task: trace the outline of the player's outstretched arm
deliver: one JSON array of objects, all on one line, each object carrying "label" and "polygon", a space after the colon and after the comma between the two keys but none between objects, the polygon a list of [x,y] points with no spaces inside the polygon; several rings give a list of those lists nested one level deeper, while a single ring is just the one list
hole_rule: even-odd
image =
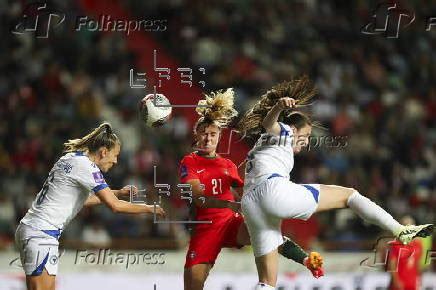
[{"label": "player's outstretched arm", "polygon": [[[119,198],[125,196],[130,195],[130,191],[131,189],[133,190],[133,194],[137,194],[138,188],[135,186],[128,185],[119,190],[113,190],[112,188],[112,191],[117,198]],[[84,206],[89,207],[102,204],[101,200],[95,195],[93,195],[88,197],[84,204]]]},{"label": "player's outstretched arm", "polygon": [[205,208],[229,208],[236,212],[238,212],[240,208],[240,204],[236,202],[229,201],[217,199],[212,197],[205,196],[203,190],[202,185],[199,179],[191,179],[185,182],[192,186],[192,193],[193,201],[198,207]]},{"label": "player's outstretched arm", "polygon": [[96,195],[92,195],[90,196],[86,199],[86,200],[84,204],[85,207],[90,207],[95,206],[103,203],[101,201]]},{"label": "player's outstretched arm", "polygon": [[273,134],[276,135],[280,135],[280,133],[281,129],[279,124],[278,123],[278,119],[280,115],[281,112],[285,109],[290,108],[294,108],[296,105],[296,100],[289,98],[285,97],[287,98],[282,98],[277,101],[276,105],[274,105],[265,117],[262,123],[262,125],[265,129],[267,133]]},{"label": "player's outstretched arm", "polygon": [[[103,203],[111,209],[115,213],[139,214],[144,213],[154,213],[155,206],[151,205],[134,204],[118,199],[115,195],[112,190],[108,188],[105,188],[95,193],[96,195],[101,201]],[[156,214],[161,216],[165,216],[165,212],[160,206],[156,206]]]},{"label": "player's outstretched arm", "polygon": [[138,190],[136,186],[132,185],[127,185],[122,188],[123,189],[115,190],[112,189],[112,191],[118,198],[131,195],[130,194],[130,191],[132,191],[134,196],[135,195],[138,193]]}]

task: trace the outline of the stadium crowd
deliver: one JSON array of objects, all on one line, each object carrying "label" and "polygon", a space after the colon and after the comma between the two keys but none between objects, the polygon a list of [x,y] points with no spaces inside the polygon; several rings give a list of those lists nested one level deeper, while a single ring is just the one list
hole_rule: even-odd
[{"label": "stadium crowd", "polygon": [[[397,218],[409,212],[421,223],[435,221],[436,193],[436,77],[436,31],[426,32],[423,25],[412,25],[401,31],[398,39],[388,39],[381,35],[364,35],[359,29],[369,21],[377,3],[328,1],[259,1],[171,1],[126,1],[126,8],[135,18],[158,16],[167,19],[168,30],[152,35],[177,61],[187,66],[205,66],[207,73],[207,91],[234,86],[237,93],[238,110],[242,112],[263,92],[276,83],[301,74],[308,74],[316,84],[319,92],[310,111],[316,120],[321,121],[325,129],[316,130],[315,135],[343,136],[344,146],[319,146],[301,155],[291,178],[298,182],[337,184],[354,187],[381,205]],[[106,111],[114,111],[123,128],[136,128],[131,138],[139,140],[135,146],[129,146],[130,138],[122,140],[123,147],[119,163],[107,176],[108,183],[114,188],[133,183],[142,188],[151,188],[153,184],[153,166],[158,164],[157,173],[167,177],[172,186],[178,183],[178,160],[191,149],[191,129],[183,115],[178,114],[160,130],[145,129],[138,118],[137,103],[142,96],[129,87],[129,69],[134,66],[134,58],[126,44],[124,34],[68,30],[66,26],[57,28],[48,39],[37,39],[31,34],[15,35],[10,32],[10,25],[1,25],[0,86],[1,105],[0,111],[0,247],[11,247],[16,226],[41,187],[52,164],[61,154],[63,141],[77,137],[107,118]],[[142,239],[152,237],[168,238],[176,232],[163,225],[153,224],[149,217],[133,217],[112,215],[104,208],[83,210],[65,232],[64,239],[94,240],[98,232],[102,245],[115,238]],[[318,240],[369,240],[380,234],[376,227],[364,224],[346,210],[335,213],[320,215]],[[0,13],[3,24],[14,23],[23,8],[16,3]],[[406,8],[414,10],[417,19],[424,19],[426,11],[436,11],[436,5],[426,2]],[[189,209],[175,197],[170,205],[174,210],[173,216],[186,219]],[[58,8],[81,13],[73,1]]]}]

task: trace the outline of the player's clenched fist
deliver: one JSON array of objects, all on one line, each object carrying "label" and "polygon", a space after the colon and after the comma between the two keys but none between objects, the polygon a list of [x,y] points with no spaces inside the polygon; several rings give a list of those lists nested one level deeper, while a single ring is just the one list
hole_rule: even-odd
[{"label": "player's clenched fist", "polygon": [[279,109],[282,110],[289,108],[295,108],[296,106],[296,100],[292,98],[286,97],[284,98],[280,98],[276,104],[275,106]]}]

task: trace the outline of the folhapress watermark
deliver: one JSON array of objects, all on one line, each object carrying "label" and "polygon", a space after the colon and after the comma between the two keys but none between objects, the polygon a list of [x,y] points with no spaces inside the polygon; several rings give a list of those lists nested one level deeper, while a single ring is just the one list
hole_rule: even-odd
[{"label": "folhapress watermark", "polygon": [[127,270],[130,266],[142,264],[149,265],[161,265],[165,264],[165,253],[161,252],[114,252],[109,249],[99,249],[97,250],[76,250],[75,258],[74,263],[76,265],[84,264],[91,265],[124,265]]},{"label": "folhapress watermark", "polygon": [[65,254],[65,250],[58,251],[57,248],[58,244],[46,243],[39,243],[38,246],[43,247],[54,247],[50,250],[39,250],[33,251],[35,250],[24,249],[23,256],[23,260],[19,257],[14,258],[9,262],[9,266],[18,268],[22,268],[25,266],[34,266],[35,268],[43,263],[50,263],[51,265],[55,265],[59,263],[60,258]]},{"label": "folhapress watermark", "polygon": [[[109,249],[87,250],[76,250],[74,261],[74,265],[79,265],[83,264],[90,265],[123,265],[127,270],[130,266],[142,264],[149,265],[161,265],[165,264],[165,253],[161,252],[114,252]],[[24,264],[33,266],[42,264],[45,259],[50,264],[55,265],[59,263],[60,258],[64,255],[65,251],[63,249],[60,254],[56,252],[52,253],[45,251],[37,251],[35,255],[32,251],[32,255],[28,255],[24,252]],[[20,257],[10,260],[9,266],[20,268],[23,268]],[[47,246],[47,244],[41,244],[39,245]]]},{"label": "folhapress watermark", "polygon": [[122,32],[128,36],[133,32],[139,31],[148,32],[162,32],[167,30],[167,20],[163,19],[145,19],[135,20],[117,19],[110,15],[103,14],[94,18],[89,16],[74,16],[69,17],[66,13],[52,8],[47,3],[39,2],[27,4],[24,9],[21,18],[13,27],[11,32],[18,35],[29,33],[33,33],[36,38],[48,38],[52,30],[56,29],[62,25],[70,25],[74,31],[86,31],[113,32]]},{"label": "folhapress watermark", "polygon": [[128,36],[131,32],[140,31],[165,31],[167,28],[166,24],[166,20],[162,20],[158,19],[154,20],[131,20],[115,19],[108,15],[100,15],[97,20],[94,19],[87,16],[77,16],[75,26],[75,31],[88,30],[88,31],[119,32],[124,32]]},{"label": "folhapress watermark", "polygon": [[342,135],[334,136],[329,135],[315,136],[310,136],[308,137],[300,136],[296,138],[294,136],[284,135],[277,136],[271,135],[262,135],[258,141],[259,145],[264,146],[273,145],[282,146],[286,146],[289,139],[293,146],[297,146],[306,147],[308,151],[314,148],[318,148],[322,147],[327,148],[343,148],[348,146],[348,136],[340,136]]}]

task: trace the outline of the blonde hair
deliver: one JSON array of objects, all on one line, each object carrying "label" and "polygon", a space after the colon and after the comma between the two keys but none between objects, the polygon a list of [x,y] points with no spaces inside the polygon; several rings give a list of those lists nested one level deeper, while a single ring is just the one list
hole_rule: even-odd
[{"label": "blonde hair", "polygon": [[199,101],[196,111],[200,116],[196,123],[194,127],[194,134],[196,134],[200,126],[207,125],[217,125],[220,129],[228,127],[232,121],[239,113],[233,108],[234,104],[234,92],[232,88],[229,88],[225,90],[220,90],[209,94],[205,94],[205,99]]},{"label": "blonde hair", "polygon": [[[315,95],[317,91],[308,77],[305,75],[300,78],[295,78],[289,81],[283,82],[273,87],[261,96],[260,100],[242,117],[237,126],[239,132],[243,134],[243,137],[260,134],[263,129],[262,122],[273,106],[282,98],[287,97],[295,99],[297,107],[310,105],[309,102]],[[306,124],[313,125],[313,123],[307,114],[295,110],[289,113],[284,112],[279,119],[284,122],[295,126],[299,129]]]},{"label": "blonde hair", "polygon": [[63,144],[65,153],[78,151],[91,152],[91,153],[96,152],[99,148],[104,147],[110,150],[117,144],[121,145],[120,141],[116,134],[113,133],[111,125],[107,122],[104,122],[85,136],[79,139],[73,139],[69,140]]}]

